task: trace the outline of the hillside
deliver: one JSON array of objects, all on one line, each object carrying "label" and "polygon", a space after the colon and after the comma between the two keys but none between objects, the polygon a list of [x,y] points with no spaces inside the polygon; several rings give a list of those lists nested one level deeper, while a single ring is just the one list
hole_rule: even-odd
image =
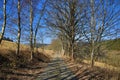
[{"label": "hillside", "polygon": [[[0,46],[0,52],[3,50],[16,50],[17,44],[14,42],[3,40]],[[21,50],[24,50],[29,49],[29,46],[21,44],[20,47]]]},{"label": "hillside", "polygon": [[[21,55],[19,57],[15,55],[16,49],[16,43],[8,41],[3,41],[1,45],[0,46],[0,79],[13,79],[11,80],[16,79],[29,80],[35,78],[35,77],[31,76],[33,77],[26,76],[29,75],[35,75],[42,72],[43,71],[42,67],[48,66],[47,65],[46,63],[50,61],[51,56],[52,54],[52,57],[54,52],[51,50],[45,50],[47,49],[46,47],[50,47],[50,45],[45,46],[45,48],[44,52],[41,48],[36,49],[39,51],[36,53],[34,53],[34,58],[32,62],[29,62],[30,54],[29,47],[30,46],[21,44],[20,53]],[[120,62],[120,51],[118,47],[119,47],[119,45],[120,39],[116,40],[118,41],[114,40],[110,40],[105,42],[105,46],[107,46],[112,43],[113,44],[105,49],[107,49],[105,53],[105,56],[100,57],[100,58],[95,64],[95,66],[101,67],[97,69],[99,69],[99,70],[104,71],[100,69],[101,68],[103,68],[107,69],[109,74],[112,74],[112,76],[116,76],[111,73],[113,72],[109,72],[109,67],[112,67],[109,65],[113,65],[111,66],[118,68],[119,71],[120,69],[119,70]],[[22,75],[27,75],[23,77]],[[91,70],[90,68],[88,71]],[[87,64],[89,64],[88,61]],[[79,63],[80,65],[82,64],[80,63]],[[40,53],[43,52],[45,53]],[[75,63],[76,65],[76,60]],[[7,77],[10,76],[9,78]],[[49,49],[51,48],[47,48]],[[84,66],[86,66],[85,64]],[[20,75],[17,75],[18,74]]]},{"label": "hillside", "polygon": [[120,66],[120,38],[118,39],[117,39],[105,41],[103,46],[107,46],[106,47],[104,51],[104,56],[99,59],[100,62],[103,62],[109,64],[113,66],[118,67]]},{"label": "hillside", "polygon": [[118,39],[117,39],[105,41],[106,46],[108,50],[115,50],[120,51],[120,38]]},{"label": "hillside", "polygon": [[42,72],[42,67],[47,65],[47,64],[50,60],[50,56],[44,53],[40,52],[37,51],[37,52],[33,54],[33,58],[30,62],[30,51],[29,46],[21,44],[20,53],[19,55],[16,55],[16,43],[9,41],[2,41],[2,44],[0,46],[0,80],[30,80],[36,76],[27,76],[30,75],[37,75],[37,74]]}]

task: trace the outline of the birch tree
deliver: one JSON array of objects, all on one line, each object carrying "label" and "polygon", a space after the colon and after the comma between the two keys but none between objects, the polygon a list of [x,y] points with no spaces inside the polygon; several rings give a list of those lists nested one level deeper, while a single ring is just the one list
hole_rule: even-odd
[{"label": "birch tree", "polygon": [[115,38],[116,30],[116,29],[120,28],[116,25],[120,24],[120,18],[119,13],[120,15],[120,9],[116,9],[117,5],[114,3],[111,4],[111,1],[102,0],[100,1],[90,0],[90,4],[89,2],[85,4],[86,6],[86,11],[88,11],[83,13],[86,14],[86,19],[84,19],[83,23],[86,23],[82,29],[82,30],[84,37],[89,44],[89,46],[88,46],[90,50],[88,51],[90,51],[91,61],[91,67],[95,66],[94,65],[94,61],[101,55],[101,47],[103,44],[102,45],[103,40],[109,39],[108,40],[111,38]]},{"label": "birch tree", "polygon": [[36,38],[38,31],[38,30],[40,27],[40,23],[43,16],[44,15],[47,2],[47,0],[46,0],[43,5],[43,7],[39,14],[40,15],[35,29],[34,40],[34,49],[35,51],[36,43]]},{"label": "birch tree", "polygon": [[0,37],[0,45],[1,43],[5,33],[6,23],[6,0],[4,0],[3,5],[3,11],[4,19],[3,23],[2,30]]},{"label": "birch tree", "polygon": [[20,14],[20,0],[18,0],[18,33],[17,46],[17,50],[16,54],[19,55],[20,51],[20,44],[21,32],[21,27],[20,22],[21,24],[20,19],[21,21]]},{"label": "birch tree", "polygon": [[30,26],[29,24],[30,28],[30,44],[31,56],[31,61],[33,58],[33,6],[32,8],[33,4],[32,6],[32,0],[30,0]]},{"label": "birch tree", "polygon": [[94,42],[95,38],[95,28],[96,24],[95,19],[95,11],[94,4],[94,0],[90,0],[91,8],[91,22],[90,27],[91,31],[90,29],[91,37],[91,67],[93,67],[94,63],[94,59],[95,45],[95,40]]}]

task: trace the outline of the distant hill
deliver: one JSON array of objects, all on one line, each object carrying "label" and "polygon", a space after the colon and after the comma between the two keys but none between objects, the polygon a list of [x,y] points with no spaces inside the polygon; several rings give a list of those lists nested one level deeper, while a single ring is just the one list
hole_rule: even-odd
[{"label": "distant hill", "polygon": [[[104,47],[108,50],[115,50],[120,51],[120,38],[116,39],[110,40],[105,40],[101,42],[103,47]],[[80,41],[82,42],[78,42],[79,45],[78,46],[82,47],[83,46],[87,46],[89,44],[86,42]]]},{"label": "distant hill", "polygon": [[37,43],[37,47],[47,46],[51,44],[43,44]]},{"label": "distant hill", "polygon": [[120,50],[120,38],[118,39],[117,39],[105,41],[106,46],[108,50]]},{"label": "distant hill", "polygon": [[[43,44],[37,43],[37,48],[44,46],[47,46],[51,44]],[[29,43],[25,43],[25,45],[31,45]]]},{"label": "distant hill", "polygon": [[3,40],[13,42],[13,40],[8,37],[4,37]]}]

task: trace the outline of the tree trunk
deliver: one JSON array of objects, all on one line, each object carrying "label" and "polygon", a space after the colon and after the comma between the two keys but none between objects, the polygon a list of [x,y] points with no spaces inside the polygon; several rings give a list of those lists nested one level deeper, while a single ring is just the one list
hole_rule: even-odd
[{"label": "tree trunk", "polygon": [[36,52],[36,36],[34,36],[34,52]]},{"label": "tree trunk", "polygon": [[74,59],[74,42],[72,40],[71,45],[71,57],[73,61]]},{"label": "tree trunk", "polygon": [[17,46],[17,50],[16,54],[19,55],[20,51],[20,44],[21,32],[20,19],[20,0],[18,0],[18,37]]},{"label": "tree trunk", "polygon": [[34,51],[37,51],[35,50],[36,46],[36,38],[38,31],[41,19],[44,14],[45,9],[47,1],[48,0],[46,0],[43,7],[42,12],[41,11],[40,16],[35,30],[34,41]]},{"label": "tree trunk", "polygon": [[32,25],[33,21],[33,11],[32,4],[32,0],[30,0],[30,46],[31,52],[31,56],[30,60],[34,59],[33,58],[33,29]]},{"label": "tree trunk", "polygon": [[65,56],[65,52],[63,47],[62,45],[62,48],[61,52],[62,56]]},{"label": "tree trunk", "polygon": [[91,28],[91,67],[95,66],[94,65],[94,52],[95,44],[94,46],[95,40],[94,42],[95,38],[95,17],[94,12],[95,14],[94,7],[94,0],[90,0],[91,8],[91,26],[90,24]]},{"label": "tree trunk", "polygon": [[3,10],[4,20],[2,28],[2,31],[0,37],[0,45],[2,41],[4,36],[6,25],[6,0],[4,0],[3,6]]},{"label": "tree trunk", "polygon": [[94,65],[94,45],[93,47],[94,43],[92,43],[92,47],[91,54],[91,67],[95,66]]},{"label": "tree trunk", "polygon": [[75,26],[76,28],[75,23],[75,17],[76,9],[75,11],[76,7],[76,3],[78,3],[74,0],[72,0],[72,2],[71,0],[69,4],[70,6],[70,16],[71,14],[70,19],[70,23],[71,33],[70,37],[71,51],[71,57],[73,61],[74,59],[74,49],[75,35]]},{"label": "tree trunk", "polygon": [[43,47],[42,45],[42,50],[44,53],[44,41],[42,36],[42,43]]}]

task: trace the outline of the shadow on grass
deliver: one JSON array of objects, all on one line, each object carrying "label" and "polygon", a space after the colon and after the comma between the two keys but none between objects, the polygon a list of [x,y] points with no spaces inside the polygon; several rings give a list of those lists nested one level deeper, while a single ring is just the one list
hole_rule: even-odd
[{"label": "shadow on grass", "polygon": [[[33,60],[32,61],[28,60],[30,59],[30,52],[28,51],[21,51],[20,55],[16,55],[15,51],[13,50],[8,50],[7,53],[0,52],[0,80],[30,80],[35,77],[42,72],[42,68],[46,66],[46,63],[50,61],[48,57],[43,54],[38,52],[36,53],[34,53],[33,58]],[[4,49],[3,51],[5,51]]]}]

